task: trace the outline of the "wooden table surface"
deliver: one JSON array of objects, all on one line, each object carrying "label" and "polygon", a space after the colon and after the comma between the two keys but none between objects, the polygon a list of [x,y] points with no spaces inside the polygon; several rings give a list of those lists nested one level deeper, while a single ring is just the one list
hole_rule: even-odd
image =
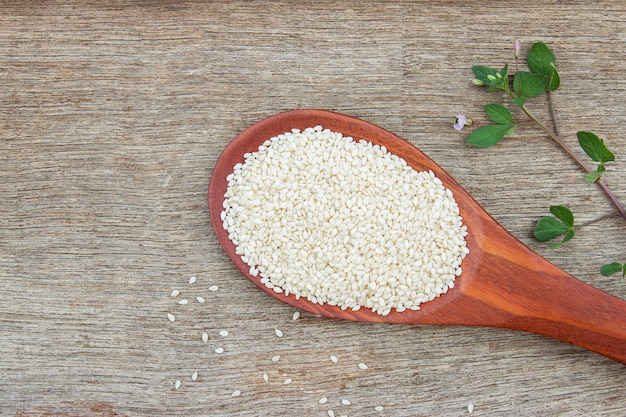
[{"label": "wooden table surface", "polygon": [[[500,329],[366,324],[325,319],[306,313],[293,321],[294,310],[261,292],[232,266],[216,240],[207,212],[207,185],[219,153],[238,132],[260,119],[291,108],[324,108],[368,120],[404,137],[439,163],[509,231],[558,267],[607,292],[626,299],[626,280],[599,275],[600,264],[626,260],[626,222],[615,216],[587,225],[568,246],[555,251],[531,238],[534,223],[553,203],[570,205],[581,223],[594,221],[615,211],[598,187],[585,185],[575,164],[539,130],[525,123],[513,138],[485,151],[464,144],[468,131],[456,132],[449,121],[460,112],[480,121],[484,104],[504,99],[500,93],[486,93],[471,85],[473,64],[499,66],[512,61],[513,39],[520,39],[524,55],[533,42],[544,41],[555,51],[562,81],[554,99],[563,139],[575,147],[577,130],[591,130],[605,138],[617,157],[604,178],[620,199],[626,202],[626,78],[626,3],[622,1],[478,2],[379,2],[357,1],[308,2],[218,1],[213,2],[29,1],[1,3],[0,21],[0,415],[29,416],[327,416],[401,416],[469,416],[489,416],[626,416],[626,367],[604,357],[546,337]],[[539,118],[549,122],[545,97],[529,103]]]}]

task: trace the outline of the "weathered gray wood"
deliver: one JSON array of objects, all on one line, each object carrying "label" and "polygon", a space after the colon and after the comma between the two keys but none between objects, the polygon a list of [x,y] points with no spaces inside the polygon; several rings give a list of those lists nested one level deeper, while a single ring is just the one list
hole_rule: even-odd
[{"label": "weathered gray wood", "polygon": [[[626,299],[626,281],[599,276],[601,263],[625,260],[626,223],[614,216],[584,228],[566,248],[554,252],[530,238],[533,222],[553,204],[571,205],[582,222],[593,221],[614,210],[598,188],[585,186],[575,165],[536,128],[521,126],[515,138],[487,151],[468,147],[449,122],[459,112],[481,120],[483,104],[501,99],[470,86],[472,64],[499,66],[511,60],[513,39],[521,38],[525,52],[533,41],[546,41],[556,53],[563,83],[555,98],[562,136],[574,146],[576,130],[591,130],[606,138],[619,160],[609,165],[606,182],[626,202],[625,61],[626,8],[624,2],[465,3],[461,2],[2,2],[0,17],[0,381],[0,404],[4,415],[160,415],[325,416],[330,408],[338,415],[467,415],[470,402],[476,415],[539,416],[624,415],[626,376],[624,367],[601,356],[539,336],[494,329],[390,326],[333,321],[306,314],[292,322],[293,310],[260,292],[233,268],[214,238],[206,208],[206,190],[211,170],[223,147],[241,130],[261,118],[283,110],[310,107],[333,110],[369,120],[410,140],[446,169],[508,230],[561,268],[605,291]],[[537,99],[531,105],[538,117],[548,121],[545,100]],[[177,315],[175,324],[166,320],[168,311]],[[177,300],[169,296],[173,288],[182,291]],[[181,297],[191,300],[187,307],[176,304]],[[284,330],[284,338],[275,337],[274,328]],[[211,336],[206,345],[200,338],[204,331]]]}]

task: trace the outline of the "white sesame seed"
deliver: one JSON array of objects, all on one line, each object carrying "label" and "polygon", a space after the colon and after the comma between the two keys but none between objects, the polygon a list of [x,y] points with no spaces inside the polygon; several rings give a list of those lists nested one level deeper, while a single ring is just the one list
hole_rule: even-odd
[{"label": "white sesame seed", "polygon": [[176,380],[174,386],[177,391],[181,386],[181,382],[180,380]]},{"label": "white sesame seed", "polygon": [[317,402],[320,404],[326,404],[328,401],[327,397],[323,397]]},{"label": "white sesame seed", "polygon": [[469,403],[467,409],[468,409],[468,413],[470,413],[471,414],[474,410],[474,405],[471,403]]},{"label": "white sesame seed", "polygon": [[168,312],[167,317],[170,322],[175,322],[176,319],[174,315],[170,313],[169,314]]},{"label": "white sesame seed", "polygon": [[291,378],[286,378],[288,379],[285,379],[283,383],[285,384],[283,385],[288,385],[292,383],[293,382]]},{"label": "white sesame seed", "polygon": [[205,301],[206,301],[204,297],[199,296],[195,298],[197,299],[196,300],[200,303],[205,303]]},{"label": "white sesame seed", "polygon": [[202,338],[203,342],[207,343],[209,338],[208,334],[207,333],[203,333],[202,336]]},{"label": "white sesame seed", "polygon": [[241,391],[240,390],[236,390],[230,395],[233,397],[237,397],[241,395]]},{"label": "white sesame seed", "polygon": [[333,363],[337,363],[338,362],[338,358],[336,356],[332,355],[330,355],[330,359]]},{"label": "white sesame seed", "polygon": [[178,302],[181,305],[187,305],[189,301],[187,299],[183,299]]},{"label": "white sesame seed", "polygon": [[224,352],[224,348],[218,347],[220,348],[216,348],[215,351],[215,353],[220,354],[222,354]]},{"label": "white sesame seed", "polygon": [[276,336],[280,338],[281,337],[283,337],[283,332],[281,330],[277,329],[275,329],[275,332]]},{"label": "white sesame seed", "polygon": [[369,369],[368,368],[368,366],[364,363],[359,363],[358,367],[363,370]]},{"label": "white sesame seed", "polygon": [[275,363],[278,362],[280,359],[280,355],[276,355],[274,356],[273,356],[271,360],[273,360],[271,361]]},{"label": "white sesame seed", "polygon": [[384,407],[379,405],[379,406],[374,407],[374,410],[378,412],[380,412],[384,411]]},{"label": "white sesame seed", "polygon": [[301,314],[300,311],[295,311],[293,314],[292,320],[296,321],[297,320],[299,319]]},{"label": "white sesame seed", "polygon": [[196,282],[196,278],[195,276],[191,276],[189,279],[189,284],[194,284]]},{"label": "white sesame seed", "polygon": [[346,406],[351,405],[351,402],[350,401],[346,399],[342,399],[341,402],[341,404]]},{"label": "white sesame seed", "polygon": [[329,417],[335,417],[335,414],[333,410],[328,410],[327,413]]},{"label": "white sesame seed", "polygon": [[198,373],[199,372],[195,371],[193,372],[191,377],[192,381],[196,381],[198,378]]},{"label": "white sesame seed", "polygon": [[219,332],[219,335],[223,337],[225,337],[229,335],[229,332],[225,330],[223,330]]},{"label": "white sesame seed", "polygon": [[180,293],[180,291],[178,290],[173,290],[171,293],[171,297],[177,297]]},{"label": "white sesame seed", "polygon": [[268,382],[269,381],[269,377],[267,373],[263,373],[262,377],[264,381],[264,382]]},{"label": "white sesame seed", "polygon": [[219,287],[216,285],[212,285],[214,286],[209,287],[209,291],[216,292],[214,291],[218,291]]}]

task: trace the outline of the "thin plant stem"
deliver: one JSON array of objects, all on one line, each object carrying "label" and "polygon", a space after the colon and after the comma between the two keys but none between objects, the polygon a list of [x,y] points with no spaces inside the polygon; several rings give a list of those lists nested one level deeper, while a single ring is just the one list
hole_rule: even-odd
[{"label": "thin plant stem", "polygon": [[[567,144],[560,139],[560,137],[553,132],[531,114],[525,106],[522,106],[521,109],[529,118],[563,149],[586,173],[594,171],[578,157]],[[600,179],[596,181],[596,182],[609,198],[615,206],[623,219],[626,220],[626,210],[609,187]]]},{"label": "thin plant stem", "polygon": [[575,226],[574,228],[577,230],[584,227],[597,223],[609,218],[613,217],[618,213],[612,212],[607,214],[606,214],[597,218]]},{"label": "thin plant stem", "polygon": [[550,89],[547,89],[546,91],[548,102],[549,110],[552,122],[554,132],[557,137],[560,137],[559,129],[556,116],[555,109],[553,102],[553,99],[552,94]]},{"label": "thin plant stem", "polygon": [[[480,126],[491,125],[496,124],[496,123],[490,120],[480,120],[478,121],[474,121],[472,122],[472,126]],[[528,119],[524,119],[522,120],[518,120],[515,122],[519,125],[532,122],[532,120]]]}]

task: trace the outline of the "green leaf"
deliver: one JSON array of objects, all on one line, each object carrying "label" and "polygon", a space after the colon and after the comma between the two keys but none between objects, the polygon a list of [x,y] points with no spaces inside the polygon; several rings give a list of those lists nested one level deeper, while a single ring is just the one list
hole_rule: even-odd
[{"label": "green leaf", "polygon": [[545,44],[541,42],[534,43],[528,53],[527,62],[532,73],[545,76],[547,83],[547,87],[552,91],[557,90],[560,84],[560,78],[556,66],[555,56],[551,49]]},{"label": "green leaf", "polygon": [[508,64],[505,64],[501,70],[499,72],[501,75],[503,79],[507,80],[508,78]]},{"label": "green leaf", "polygon": [[483,126],[477,129],[467,138],[466,143],[484,148],[490,147],[501,141],[504,136],[510,129],[512,125],[495,124]]},{"label": "green leaf", "polygon": [[525,98],[527,97],[522,96],[518,96],[514,98],[514,102],[516,106],[520,108],[524,106]]},{"label": "green leaf", "polygon": [[484,107],[485,111],[488,115],[489,119],[498,124],[505,124],[509,125],[513,124],[513,118],[511,112],[504,106],[499,104],[493,103],[494,104],[489,104]]},{"label": "green leaf", "polygon": [[551,91],[555,91],[560,85],[560,77],[557,70],[556,71],[556,67],[554,67],[554,71],[552,75],[549,79],[548,87]]},{"label": "green leaf", "polygon": [[588,156],[595,161],[602,163],[615,160],[615,156],[606,146],[603,140],[593,133],[585,131],[577,132],[578,142]]},{"label": "green leaf", "polygon": [[570,229],[567,233],[562,242],[561,242],[562,244],[570,240],[574,237],[575,233],[574,229]]},{"label": "green leaf", "polygon": [[565,243],[570,240],[574,237],[575,233],[573,229],[570,229],[567,233],[562,241],[550,244],[549,247],[551,249],[556,249],[560,247]]},{"label": "green leaf", "polygon": [[532,72],[547,74],[553,71],[553,64],[555,64],[555,56],[552,50],[543,42],[535,42],[530,49],[527,58],[528,65]]},{"label": "green leaf", "polygon": [[489,85],[493,82],[487,77],[490,75],[496,78],[496,73],[498,72],[494,69],[486,66],[482,66],[478,65],[477,66],[473,66],[472,69],[476,78],[476,79],[480,80],[486,84]]},{"label": "green leaf", "polygon": [[569,227],[560,220],[553,217],[546,216],[539,219],[535,226],[534,231],[534,235],[537,240],[541,242],[545,242],[556,237],[565,233],[572,229]]},{"label": "green leaf", "polygon": [[604,276],[609,276],[619,272],[622,272],[622,276],[626,276],[626,264],[624,264],[617,262],[606,264],[601,266],[601,274]]},{"label": "green leaf", "polygon": [[571,228],[574,226],[574,216],[572,212],[568,207],[559,205],[550,206],[550,212],[559,219],[567,226]]},{"label": "green leaf", "polygon": [[546,92],[547,86],[547,78],[544,74],[532,73],[525,71],[519,71],[514,75],[513,87],[518,96],[524,96],[527,98],[536,97]]},{"label": "green leaf", "polygon": [[592,184],[600,179],[602,175],[606,170],[606,169],[603,164],[601,164],[597,167],[597,171],[590,172],[584,175],[584,179],[585,181],[588,185]]}]

